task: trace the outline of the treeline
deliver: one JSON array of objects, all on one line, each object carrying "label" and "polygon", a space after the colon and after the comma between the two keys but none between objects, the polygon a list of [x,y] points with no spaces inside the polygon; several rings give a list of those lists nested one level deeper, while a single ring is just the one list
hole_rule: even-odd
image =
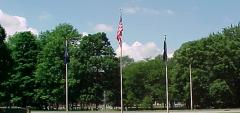
[{"label": "treeline", "polygon": [[[214,33],[211,34],[207,37],[194,41],[184,43],[179,49],[175,51],[173,58],[168,59],[169,92],[170,107],[172,108],[177,107],[175,103],[181,103],[181,107],[190,108],[190,103],[189,70],[191,64],[193,89],[193,102],[194,108],[219,108],[240,107],[240,97],[239,99],[240,91],[240,25],[224,28],[222,32]],[[165,85],[165,70],[164,63],[161,56],[159,56],[154,59],[146,59],[145,61],[135,62],[124,67],[124,76],[125,106],[137,108],[139,107],[150,108],[154,108],[157,103],[165,105],[166,98]]]},{"label": "treeline", "polygon": [[119,67],[119,61],[116,57],[113,49],[105,33],[90,34],[87,36],[83,36],[72,26],[68,24],[60,24],[52,30],[43,32],[38,36],[33,35],[31,32],[19,32],[8,38],[6,42],[6,34],[4,28],[0,25],[0,101],[0,105],[9,107],[14,106],[18,106],[22,107],[31,106],[37,109],[57,109],[65,105],[65,71],[64,58],[65,40],[67,40],[68,46],[68,51],[70,58],[70,63],[68,64],[69,104],[70,109],[75,109],[77,105],[81,109],[89,109],[94,106],[96,108],[103,103],[103,98],[110,106],[118,106],[120,101],[120,78],[118,73]]},{"label": "treeline", "polygon": [[180,97],[173,99],[181,101],[189,102],[189,96],[187,95],[189,91],[189,65],[191,64],[192,68],[193,90],[193,99],[195,107],[199,107],[203,108],[210,107],[220,108],[227,107],[240,107],[240,97],[239,99],[240,91],[240,30],[240,23],[236,26],[232,26],[224,28],[222,32],[214,33],[210,34],[208,37],[195,41],[188,42],[182,45],[180,49],[176,51],[173,58],[176,63],[173,69],[173,79],[172,81],[175,85],[175,97]]},{"label": "treeline", "polygon": [[[70,58],[70,62],[68,66],[69,100],[69,105],[70,109],[89,109],[93,107],[97,108],[104,103],[113,107],[120,106],[120,87],[119,60],[116,56],[112,47],[105,33],[90,34],[87,36],[83,36],[72,26],[68,24],[60,24],[51,30],[43,32],[36,36],[29,32],[20,32],[10,36],[6,42],[6,34],[4,28],[0,26],[0,106],[20,106],[22,107],[31,106],[37,109],[53,109],[64,108],[65,102],[65,71],[64,58],[65,40],[68,40],[68,50]],[[190,64],[192,68],[193,96],[193,102],[194,108],[215,108],[238,107],[240,106],[240,71],[240,25],[228,27],[217,33],[213,33],[206,37],[198,40],[184,43],[179,49],[175,51],[173,58],[168,58],[169,96],[170,106],[172,109],[176,107],[176,103],[180,103],[180,107],[190,108],[189,68]],[[134,62],[134,60],[128,57],[123,57],[123,80],[124,84],[123,91],[124,106],[130,108],[138,109],[139,108],[149,109],[166,107],[165,76],[165,66],[161,54],[153,59],[146,59],[142,61]]]}]

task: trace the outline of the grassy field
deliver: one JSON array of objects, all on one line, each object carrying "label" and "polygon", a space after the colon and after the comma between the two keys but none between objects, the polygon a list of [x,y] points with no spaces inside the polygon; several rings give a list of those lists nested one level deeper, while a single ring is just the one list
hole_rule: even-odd
[{"label": "grassy field", "polygon": [[[186,110],[170,110],[170,112],[168,113],[240,113],[240,109],[214,109],[208,110],[210,109],[206,109],[202,110],[192,110],[194,111]],[[120,111],[69,111],[69,113],[120,113]],[[161,110],[159,111],[124,111],[124,113],[166,113],[166,110]],[[33,111],[30,113],[65,113],[65,111]]]}]

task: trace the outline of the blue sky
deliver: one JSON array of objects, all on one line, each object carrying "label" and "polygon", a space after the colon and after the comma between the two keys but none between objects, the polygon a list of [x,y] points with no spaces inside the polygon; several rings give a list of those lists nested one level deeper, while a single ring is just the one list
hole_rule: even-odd
[{"label": "blue sky", "polygon": [[163,43],[163,34],[167,34],[167,41],[169,54],[173,54],[174,51],[180,47],[182,43],[189,41],[196,40],[207,36],[211,33],[220,31],[225,27],[238,24],[240,20],[239,8],[240,0],[77,0],[4,0],[0,0],[0,23],[9,30],[9,34],[19,31],[29,30],[39,34],[41,31],[50,30],[60,23],[69,23],[79,30],[80,33],[95,33],[101,31],[105,31],[114,49],[117,49],[116,33],[121,7],[123,10],[123,22],[124,26],[123,39],[125,43],[124,46],[124,53],[138,60],[147,57],[152,57],[162,53]]}]

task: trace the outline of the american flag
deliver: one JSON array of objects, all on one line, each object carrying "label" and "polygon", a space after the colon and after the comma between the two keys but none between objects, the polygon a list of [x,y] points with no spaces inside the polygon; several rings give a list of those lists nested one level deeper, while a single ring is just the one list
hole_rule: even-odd
[{"label": "american flag", "polygon": [[120,46],[122,46],[122,33],[123,29],[122,16],[120,16],[120,19],[118,27],[117,35],[117,39],[119,43]]}]

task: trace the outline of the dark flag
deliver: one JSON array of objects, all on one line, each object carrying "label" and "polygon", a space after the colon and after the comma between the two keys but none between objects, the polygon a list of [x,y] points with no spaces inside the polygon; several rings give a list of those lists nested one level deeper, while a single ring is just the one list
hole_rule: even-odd
[{"label": "dark flag", "polygon": [[167,49],[166,40],[166,36],[164,42],[164,46],[163,59],[165,61],[167,61]]},{"label": "dark flag", "polygon": [[68,51],[67,50],[67,46],[65,46],[64,57],[64,64],[70,63],[68,62],[70,61],[69,58]]}]

